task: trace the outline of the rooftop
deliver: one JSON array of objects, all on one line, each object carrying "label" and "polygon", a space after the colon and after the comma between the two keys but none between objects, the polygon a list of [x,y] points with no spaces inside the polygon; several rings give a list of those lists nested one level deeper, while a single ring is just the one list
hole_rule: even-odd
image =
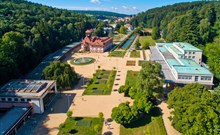
[{"label": "rooftop", "polygon": [[175,42],[172,44],[179,46],[182,50],[187,51],[203,51],[199,49],[188,43],[180,42]]},{"label": "rooftop", "polygon": [[41,97],[44,93],[55,81],[37,80],[13,80],[6,84],[2,87],[0,89],[0,96],[16,97],[17,96],[31,98]]},{"label": "rooftop", "polygon": [[16,123],[28,110],[28,108],[22,107],[14,107],[7,112],[1,117],[0,118],[0,134],[2,135],[4,134],[12,128]]},{"label": "rooftop", "polygon": [[93,37],[86,36],[82,42],[82,44],[87,45],[87,44],[89,45],[100,46],[104,46],[108,44],[106,43],[113,42],[113,38],[111,37],[105,37],[91,36]]}]

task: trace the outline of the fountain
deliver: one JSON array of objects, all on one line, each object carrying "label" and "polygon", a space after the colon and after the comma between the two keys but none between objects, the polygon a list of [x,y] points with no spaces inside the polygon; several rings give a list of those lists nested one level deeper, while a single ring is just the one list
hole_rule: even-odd
[{"label": "fountain", "polygon": [[94,60],[96,59],[89,57],[83,57],[79,58],[73,59],[71,63],[75,65],[83,65],[90,64],[96,61]]}]

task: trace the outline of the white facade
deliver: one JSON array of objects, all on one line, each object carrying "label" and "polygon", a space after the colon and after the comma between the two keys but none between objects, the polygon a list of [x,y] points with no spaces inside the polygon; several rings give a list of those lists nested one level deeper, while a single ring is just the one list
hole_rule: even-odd
[{"label": "white facade", "polygon": [[[165,78],[173,82],[183,84],[191,83],[195,83],[197,82],[208,86],[212,86],[213,84],[213,74],[206,68],[201,66],[202,56],[202,51],[199,49],[187,43],[156,43],[156,47],[155,47],[157,52],[152,52],[152,49],[151,52],[153,53],[157,53],[158,52],[161,58],[165,63],[166,64],[162,64],[162,66],[166,73]],[[169,70],[166,70],[168,66]]]},{"label": "white facade", "polygon": [[[0,101],[1,105],[0,107],[4,107],[4,106],[8,107],[13,106],[24,106],[24,107],[28,106],[32,106],[33,110],[33,113],[40,113],[38,114],[44,113],[45,109],[45,107],[47,103],[44,103],[44,99],[48,98],[47,96],[49,95],[50,101],[51,99],[53,97],[48,94],[52,94],[51,93],[57,94],[57,90],[56,81],[43,81],[42,79],[42,83],[43,82],[47,82],[47,86],[43,89],[37,93],[23,92],[17,93],[14,95],[7,95],[7,93],[5,94],[2,92],[1,94],[1,90],[4,90],[4,87],[0,89]],[[37,81],[40,82],[41,82],[41,81]],[[26,87],[25,89],[27,89]]]}]

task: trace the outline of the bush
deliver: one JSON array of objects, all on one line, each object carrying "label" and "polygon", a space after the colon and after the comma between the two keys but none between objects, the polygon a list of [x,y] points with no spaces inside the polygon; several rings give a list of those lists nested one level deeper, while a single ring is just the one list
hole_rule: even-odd
[{"label": "bush", "polygon": [[63,124],[62,122],[59,126],[59,128],[60,130],[64,128],[65,126],[64,122]]},{"label": "bush", "polygon": [[142,46],[142,49],[149,49],[150,43],[147,41],[145,41]]},{"label": "bush", "polygon": [[130,87],[129,85],[122,85],[124,86],[120,86],[119,91],[119,93],[125,93],[123,94],[128,95]]},{"label": "bush", "polygon": [[133,119],[137,117],[133,115],[132,111],[133,111],[129,105],[129,103],[125,102],[127,103],[121,103],[118,107],[114,107],[112,110],[112,114],[111,115],[112,119],[116,121],[118,123],[123,125],[124,124],[130,124]]},{"label": "bush", "polygon": [[94,129],[96,132],[100,132],[102,130],[102,126],[100,124],[96,124],[94,127]]},{"label": "bush", "polygon": [[101,112],[99,112],[98,116],[101,120],[103,118],[104,114]]},{"label": "bush", "polygon": [[72,115],[72,111],[67,111],[67,114],[66,112],[67,117],[71,117]]}]

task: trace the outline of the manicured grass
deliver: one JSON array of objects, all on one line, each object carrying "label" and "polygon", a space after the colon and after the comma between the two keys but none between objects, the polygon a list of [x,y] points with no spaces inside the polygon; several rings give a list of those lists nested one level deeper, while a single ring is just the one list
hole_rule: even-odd
[{"label": "manicured grass", "polygon": [[131,86],[131,87],[135,87],[137,82],[138,76],[139,71],[134,71],[128,70],[127,73],[126,79],[126,83],[124,84]]},{"label": "manicured grass", "polygon": [[71,118],[67,118],[62,129],[61,128],[58,134],[59,135],[75,134],[76,135],[94,135],[101,134],[101,130],[100,132],[96,132],[94,129],[94,126],[98,124],[101,124],[99,125],[103,126],[103,119],[95,118],[91,118],[75,117],[69,117]]},{"label": "manicured grass", "polygon": [[155,40],[153,40],[151,36],[140,36],[139,39],[139,41],[142,46],[147,42],[148,42],[150,46],[154,46],[155,44]]},{"label": "manicured grass", "polygon": [[122,34],[118,33],[120,34],[114,34],[113,38],[113,42],[117,42],[124,36],[126,35]]},{"label": "manicured grass", "polygon": [[142,66],[142,64],[146,62],[145,60],[139,60],[138,65],[141,66]]},{"label": "manicured grass", "polygon": [[[93,77],[90,81],[90,82],[87,86],[86,90],[84,91],[84,95],[110,95],[112,90],[113,85],[116,74],[116,71],[114,70],[110,71],[102,70],[97,70]],[[91,81],[92,79],[92,83]]]},{"label": "manicured grass", "polygon": [[120,129],[120,135],[167,135],[162,118],[161,113],[159,109],[160,108],[155,108],[149,113],[151,114],[146,115],[146,114],[137,120],[132,123],[128,125],[122,126],[121,124]]},{"label": "manicured grass", "polygon": [[140,52],[138,51],[133,51],[130,53],[130,57],[133,58],[140,58]]},{"label": "manicured grass", "polygon": [[109,53],[109,57],[124,57],[124,56],[126,52],[127,51],[114,51]]}]

